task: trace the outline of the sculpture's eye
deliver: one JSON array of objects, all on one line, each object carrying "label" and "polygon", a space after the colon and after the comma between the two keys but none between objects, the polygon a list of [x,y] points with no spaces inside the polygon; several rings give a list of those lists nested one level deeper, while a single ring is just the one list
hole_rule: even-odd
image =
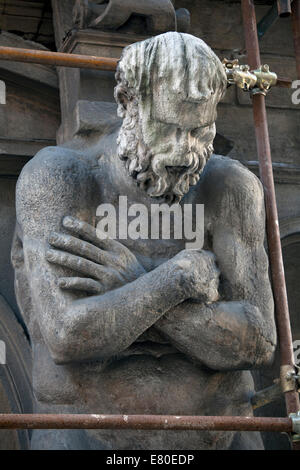
[{"label": "sculpture's eye", "polygon": [[208,125],[210,126],[203,127],[199,127],[194,129],[190,132],[191,136],[198,139],[207,140],[214,139],[215,133],[215,129],[214,125]]},{"label": "sculpture's eye", "polygon": [[178,127],[176,130],[176,140],[178,141],[180,140],[182,136],[182,132],[183,132],[181,128]]},{"label": "sculpture's eye", "polygon": [[191,131],[191,136],[194,137],[199,138],[203,132],[203,128],[199,128],[201,127],[197,128],[196,128]]},{"label": "sculpture's eye", "polygon": [[177,126],[172,125],[168,124],[162,123],[161,130],[162,134],[166,137],[171,137],[175,135],[177,136]]}]

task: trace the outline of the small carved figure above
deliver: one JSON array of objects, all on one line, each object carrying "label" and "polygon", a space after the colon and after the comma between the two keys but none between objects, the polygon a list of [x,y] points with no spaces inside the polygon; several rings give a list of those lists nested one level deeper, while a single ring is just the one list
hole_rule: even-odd
[{"label": "small carved figure above", "polygon": [[187,32],[190,25],[190,15],[187,9],[181,8],[176,11],[175,10],[171,0],[127,0],[126,2],[123,0],[99,0],[95,1],[83,0],[77,0],[74,6],[73,13],[73,20],[75,28],[81,29],[90,28],[105,30],[118,30],[129,22],[127,30],[134,32],[138,23],[142,23],[144,32],[152,34],[157,34],[169,31],[176,31]]}]

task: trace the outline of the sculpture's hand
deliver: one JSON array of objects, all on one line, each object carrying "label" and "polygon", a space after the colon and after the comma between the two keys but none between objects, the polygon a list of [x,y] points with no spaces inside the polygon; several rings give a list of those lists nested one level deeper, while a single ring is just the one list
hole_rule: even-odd
[{"label": "sculpture's hand", "polygon": [[63,277],[58,280],[58,285],[63,289],[74,289],[86,291],[93,294],[100,294],[125,284],[134,280],[146,272],[130,250],[119,242],[108,238],[104,239],[99,238],[94,227],[84,222],[73,217],[68,216],[64,218],[62,223],[63,227],[73,234],[71,235],[60,233],[52,233],[48,241],[51,246],[58,249],[49,249],[46,253],[46,259],[50,262],[71,269],[80,273],[84,277]]},{"label": "sculpture's hand", "polygon": [[216,265],[216,259],[213,253],[205,250],[190,250],[183,250],[174,257],[173,260],[177,266],[184,270],[184,280],[189,298],[197,300],[201,302],[214,302],[218,300],[219,296],[218,289],[220,272]]}]

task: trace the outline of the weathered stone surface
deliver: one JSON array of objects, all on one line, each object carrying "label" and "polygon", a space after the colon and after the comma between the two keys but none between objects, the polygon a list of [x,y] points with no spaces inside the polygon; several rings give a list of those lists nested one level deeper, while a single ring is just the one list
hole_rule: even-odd
[{"label": "weathered stone surface", "polygon": [[221,102],[222,103],[228,104],[233,106],[237,104],[237,90],[235,86],[231,86],[229,87],[228,87],[224,96],[222,97]]},{"label": "weathered stone surface", "polygon": [[[241,8],[240,3],[222,2],[218,0],[203,0],[199,1],[189,0],[175,0],[175,8],[185,7],[190,11],[191,17],[191,22],[190,33],[201,38],[209,44],[213,49],[220,50],[244,50],[244,36],[241,13]],[[277,21],[263,38],[260,43],[261,52],[280,55],[293,56],[293,38],[290,18],[286,18]],[[271,6],[263,5],[257,5],[256,12],[258,22],[268,11]]]},{"label": "weathered stone surface", "polygon": [[1,179],[0,188],[0,218],[1,222],[0,243],[0,263],[1,267],[0,276],[0,293],[15,311],[17,314],[17,307],[14,294],[14,275],[10,260],[10,252],[14,230],[15,220],[15,187],[16,181],[13,180]]},{"label": "weathered stone surface", "polygon": [[73,22],[72,11],[75,4],[76,0],[63,0],[65,1],[57,0],[51,0],[53,15],[54,30],[55,36],[55,42],[58,51],[60,49],[63,43],[66,38],[71,32],[73,28]]},{"label": "weathered stone surface", "polygon": [[[61,67],[58,72],[60,81],[62,123],[57,136],[58,143],[63,143],[72,139],[76,132],[80,132],[78,125],[77,112],[80,108],[79,101],[85,101],[85,110],[91,117],[92,121],[89,126],[92,127],[97,117],[95,114],[95,107],[100,108],[102,102],[114,102],[113,93],[115,82],[115,76],[114,72],[91,70],[70,69]],[[90,29],[89,30],[76,32],[64,42],[63,52],[92,55],[104,57],[112,57],[119,58],[124,47],[134,42],[145,39],[145,37],[131,34],[120,34],[116,33],[112,36],[110,33],[97,31]],[[90,100],[91,104],[91,109],[87,111]],[[105,115],[102,115],[101,120],[105,119]],[[95,104],[98,100],[99,105]],[[68,90],[72,90],[71,94]]]},{"label": "weathered stone surface", "polygon": [[[2,74],[2,70],[8,71],[20,76],[28,78],[29,77],[36,82],[50,87],[56,89],[58,88],[58,79],[55,67],[37,64],[21,63],[10,61],[5,61],[1,60],[0,65],[0,74]],[[25,40],[17,35],[2,31],[0,34],[0,46],[4,46],[37,50],[47,50],[47,48],[33,41]]]},{"label": "weathered stone surface", "polygon": [[53,26],[50,2],[44,2],[16,0],[10,1],[4,0],[0,0],[0,9],[1,13],[0,18],[0,29],[5,31],[18,32],[23,35],[27,39],[33,39],[38,42],[51,46],[53,41]]},{"label": "weathered stone surface", "polygon": [[[38,140],[47,139],[45,140],[55,139],[55,133],[59,117],[57,103],[47,99],[42,93],[37,92],[34,101],[32,99],[32,89],[21,88],[12,83],[6,82],[7,88],[6,94],[7,104],[1,107],[0,122],[0,136],[8,140],[10,138],[28,140],[31,133],[32,139]],[[37,100],[39,94],[41,101]]]},{"label": "weathered stone surface", "polygon": [[[15,63],[8,61],[0,61],[0,79],[6,83],[6,105],[0,105],[0,176],[18,176],[24,164],[41,148],[56,143],[56,132],[59,125],[60,114],[59,103],[58,76],[54,67],[32,64]],[[45,50],[45,47],[34,42],[25,40],[17,35],[1,31],[0,38],[0,46]]]},{"label": "weathered stone surface", "polygon": [[[258,179],[239,163],[226,157],[211,155],[215,129],[216,107],[226,88],[226,76],[219,60],[205,43],[192,36],[168,33],[125,48],[119,64],[115,92],[119,116],[123,118],[121,127],[113,127],[105,133],[90,132],[84,117],[85,102],[81,102],[81,135],[63,147],[50,147],[41,151],[24,167],[17,186],[17,226],[13,249],[17,297],[32,339],[34,360],[33,380],[38,412],[74,412],[130,414],[251,415],[250,394],[254,390],[250,370],[271,364],[276,342],[272,297],[268,275],[268,263],[264,248],[264,203],[262,189]],[[254,433],[242,439],[235,433],[143,431],[98,431],[34,432],[33,448],[139,449],[262,448],[260,436]],[[176,202],[183,211],[189,205],[205,204],[205,241],[195,250],[186,249],[187,237],[164,239],[159,231],[158,238],[132,238],[118,233],[115,239],[102,237],[99,227],[99,203],[111,204],[119,218],[125,215],[118,202],[121,195],[128,197],[128,204],[142,204],[146,211],[163,202]],[[124,223],[118,221],[117,228],[124,230]],[[183,70],[194,72],[184,75],[178,72]]]},{"label": "weathered stone surface", "polygon": [[119,30],[137,33],[141,31],[145,34],[149,34],[154,35],[169,31],[174,31],[187,32],[190,26],[190,16],[189,11],[185,8],[181,8],[175,11],[172,0],[128,0],[124,2],[120,0],[95,1],[83,0],[76,0],[73,10],[73,25],[74,29],[81,29],[92,28],[100,30],[108,30],[112,31]]},{"label": "weathered stone surface", "polygon": [[120,121],[118,118],[116,113],[117,109],[115,103],[96,101],[98,102],[91,102],[87,100],[86,101],[82,100],[77,103],[75,110],[76,115],[75,119],[77,124],[73,134],[81,135],[91,132],[95,132],[99,134],[103,134],[108,131],[113,127],[117,125]]},{"label": "weathered stone surface", "polygon": [[82,0],[77,0],[75,4],[73,13],[75,26],[81,29],[88,27],[104,30],[116,30],[123,25],[130,19],[131,15],[143,16],[146,21],[146,27],[149,33],[153,34],[157,34],[169,31],[176,30],[176,14],[171,0],[127,0],[126,4],[121,0],[109,0],[105,3],[101,2]]},{"label": "weathered stone surface", "polygon": [[[0,295],[0,340],[5,343],[6,355],[6,364],[0,364],[0,405],[2,413],[32,413],[33,405],[33,399],[31,382],[32,364],[31,352],[28,339],[25,336],[23,329],[16,319],[14,313],[9,306],[2,295]],[[18,449],[27,450],[30,446],[30,436],[28,430],[0,430],[0,450],[14,450]],[[1,246],[3,241],[0,240]]]},{"label": "weathered stone surface", "polygon": [[[221,104],[218,109],[218,118],[217,125],[220,133],[234,142],[234,148],[230,154],[230,157],[240,159],[243,154],[243,160],[257,160],[257,154],[255,136],[253,124],[253,116],[252,107],[244,106],[234,107]],[[300,137],[298,132],[299,126],[298,110],[285,109],[281,112],[274,108],[268,108],[268,121],[273,162],[279,162],[293,164],[299,166],[299,153]],[[247,134],[247,140],[243,137]]]}]

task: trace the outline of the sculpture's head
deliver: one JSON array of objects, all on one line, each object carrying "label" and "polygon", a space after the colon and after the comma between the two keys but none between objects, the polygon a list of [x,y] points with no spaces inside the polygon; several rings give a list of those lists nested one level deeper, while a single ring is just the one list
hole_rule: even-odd
[{"label": "sculpture's head", "polygon": [[213,150],[213,142],[215,135],[216,108],[226,89],[227,79],[221,62],[211,49],[201,40],[191,35],[173,32],[169,32],[126,47],[119,62],[116,75],[117,83],[115,90],[115,98],[118,104],[118,115],[124,118],[118,139],[118,149],[119,157],[124,160],[129,172],[147,192],[152,197],[162,196],[169,202],[177,201],[188,192],[190,185],[196,184],[205,165]]}]

